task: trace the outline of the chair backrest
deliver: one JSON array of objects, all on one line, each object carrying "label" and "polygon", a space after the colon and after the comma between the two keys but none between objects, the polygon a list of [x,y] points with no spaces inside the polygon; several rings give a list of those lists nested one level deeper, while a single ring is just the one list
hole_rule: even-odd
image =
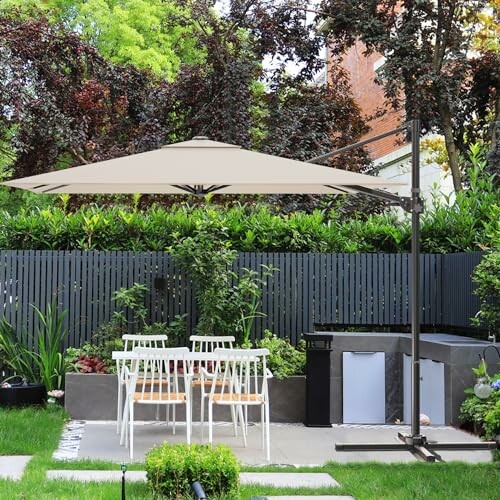
[{"label": "chair backrest", "polygon": [[[221,336],[199,335],[191,335],[189,339],[191,343],[191,352],[212,352],[219,348],[223,348],[232,349],[236,338],[233,336]],[[192,370],[196,376],[199,376],[202,367],[206,369],[209,372],[213,372],[214,362],[204,361],[192,361]]]},{"label": "chair backrest", "polygon": [[[219,348],[214,351],[217,356],[215,370],[219,379],[222,380],[222,384],[218,384],[220,394],[228,393],[232,398],[240,399],[242,403],[255,404],[260,400],[261,403],[267,401],[268,395],[268,390],[267,379],[270,373],[267,368],[266,358],[270,354],[267,348],[256,349],[227,349]],[[244,395],[261,395],[261,400],[255,399],[246,399]],[[212,395],[215,392],[216,384],[214,383],[211,390]]]},{"label": "chair backrest", "polygon": [[138,357],[132,362],[132,369],[131,392],[141,395],[137,397],[136,402],[158,403],[176,401],[176,395],[187,392],[190,382],[190,378],[187,360],[190,350],[186,347],[166,348],[135,347],[134,352]]},{"label": "chair backrest", "polygon": [[167,347],[168,335],[159,335],[137,334],[126,334],[121,337],[124,342],[124,351],[131,351],[138,347],[144,347],[165,348]]},{"label": "chair backrest", "polygon": [[[166,335],[131,334],[125,334],[121,337],[124,342],[124,351],[132,351],[137,347],[166,348],[167,344],[168,336]],[[117,359],[117,373],[120,380],[124,381],[125,374],[124,373],[124,366],[131,367],[131,361],[124,359]]]},{"label": "chair backrest", "polygon": [[235,341],[235,336],[221,336],[199,335],[191,335],[189,339],[191,343],[191,352],[211,352],[218,348],[233,348],[233,344]]}]

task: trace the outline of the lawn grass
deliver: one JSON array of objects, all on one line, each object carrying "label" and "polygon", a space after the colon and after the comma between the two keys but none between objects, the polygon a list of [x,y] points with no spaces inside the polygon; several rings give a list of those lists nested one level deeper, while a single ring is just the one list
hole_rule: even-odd
[{"label": "lawn grass", "polygon": [[[323,467],[307,468],[293,468],[273,467],[259,468],[245,467],[245,471],[306,472],[327,472],[341,484],[341,488],[300,489],[253,486],[241,486],[240,498],[246,500],[253,496],[280,495],[350,495],[358,500],[369,499],[435,499],[500,500],[500,463],[482,464],[467,464],[456,462],[431,464],[420,463],[396,464],[365,463],[359,464],[329,464]],[[87,460],[62,462],[52,460],[52,453],[56,448],[66,416],[62,409],[44,409],[0,410],[0,455],[14,454],[33,455],[21,482],[0,480],[0,499],[41,499],[45,500],[66,499],[119,499],[121,494],[121,483],[81,483],[72,481],[46,480],[46,470],[53,469],[119,470],[119,464],[102,461]],[[149,499],[153,498],[147,483],[127,483],[127,499]],[[142,470],[141,464],[130,465],[129,470]],[[232,497],[223,500],[239,500]]]},{"label": "lawn grass", "polygon": [[55,449],[65,421],[66,416],[61,407],[50,407],[44,410],[43,409],[31,407],[20,409],[0,409],[0,455],[32,455],[50,448]]}]

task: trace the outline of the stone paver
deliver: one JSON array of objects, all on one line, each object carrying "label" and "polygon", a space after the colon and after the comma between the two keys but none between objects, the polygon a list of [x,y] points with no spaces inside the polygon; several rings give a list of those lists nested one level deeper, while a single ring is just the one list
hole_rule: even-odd
[{"label": "stone paver", "polygon": [[[47,473],[47,479],[51,479],[74,480],[84,482],[108,482],[121,481],[122,477],[122,471],[86,470],[49,470]],[[127,471],[125,476],[127,482],[146,482],[146,471]]]},{"label": "stone paver", "polygon": [[254,484],[266,485],[276,487],[285,487],[298,488],[305,487],[309,488],[332,487],[340,487],[339,483],[332,478],[328,473],[284,473],[276,472],[252,473],[240,473],[240,483],[245,485]]},{"label": "stone paver", "polygon": [[0,479],[20,480],[24,472],[26,466],[32,457],[32,456],[20,456],[0,456]]},{"label": "stone paver", "polygon": [[[374,442],[383,443],[400,442],[397,438],[397,431],[409,432],[409,426],[335,426],[331,428],[311,428],[300,425],[271,423],[271,465],[321,466],[330,461],[343,463],[372,461],[388,463],[399,462],[416,462],[417,458],[407,451],[364,451],[336,452],[334,443],[359,443]],[[86,458],[107,460],[119,463],[130,461],[128,449],[119,445],[115,422],[92,422],[86,421],[78,452],[78,459]],[[224,423],[214,426],[214,444],[228,444],[241,462],[246,465],[266,465],[265,454],[261,447],[261,430],[259,425],[249,425],[248,448],[243,446],[241,436],[234,437],[231,423]],[[138,423],[134,431],[134,461],[143,463],[145,454],[149,449],[166,441],[172,444],[185,442],[185,429],[179,424],[176,436],[172,435],[172,429],[164,423]],[[426,427],[423,431],[430,441],[435,440],[439,442],[478,442],[479,438],[450,427]],[[457,460],[471,463],[488,462],[493,459],[490,451],[443,451],[439,453],[444,461]],[[200,425],[194,425],[192,438],[194,443],[202,442]],[[208,429],[205,429],[204,443],[207,442]]]}]

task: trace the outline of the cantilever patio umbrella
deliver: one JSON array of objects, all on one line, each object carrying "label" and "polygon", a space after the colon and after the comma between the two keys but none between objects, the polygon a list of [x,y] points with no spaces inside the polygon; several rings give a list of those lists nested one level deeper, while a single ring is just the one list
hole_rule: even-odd
[{"label": "cantilever patio umbrella", "polygon": [[[387,200],[393,204],[399,205],[412,214],[412,374],[412,411],[411,434],[399,433],[400,443],[376,444],[372,443],[336,444],[337,450],[385,450],[406,449],[418,453],[426,460],[433,461],[436,457],[428,450],[439,449],[479,449],[496,447],[496,443],[428,443],[425,437],[420,434],[420,394],[419,344],[420,326],[419,311],[419,216],[422,211],[419,183],[419,141],[420,125],[418,120],[413,120],[401,127],[322,156],[312,159],[307,163],[245,150],[238,146],[212,141],[200,136],[190,141],[169,145],[157,150],[39,175],[17,179],[3,183],[7,186],[26,189],[36,193],[101,193],[196,194],[201,195],[210,193],[233,194],[297,193],[304,194],[349,194],[362,193]],[[410,197],[400,197],[382,188],[401,185],[385,179],[312,164],[322,161],[334,155],[346,152],[391,135],[410,131],[412,140],[412,188]]]},{"label": "cantilever patio umbrella", "polygon": [[209,140],[202,136],[189,141],[173,144],[152,151],[29,177],[8,181],[4,185],[26,189],[38,193],[98,193],[199,194],[218,193],[222,194],[289,193],[342,193],[353,192],[353,186],[362,186],[368,188],[378,188],[401,185],[384,179],[316,165],[307,165],[302,162],[245,150],[237,146]]}]

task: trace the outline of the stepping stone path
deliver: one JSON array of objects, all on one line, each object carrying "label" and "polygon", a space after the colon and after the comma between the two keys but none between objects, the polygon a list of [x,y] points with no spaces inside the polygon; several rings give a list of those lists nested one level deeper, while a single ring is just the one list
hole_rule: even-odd
[{"label": "stepping stone path", "polygon": [[16,481],[21,479],[25,468],[29,461],[31,460],[32,456],[20,456],[0,456],[0,479],[16,480]]},{"label": "stepping stone path", "polygon": [[[303,487],[313,488],[328,487],[338,487],[339,483],[332,478],[329,474],[323,473],[240,473],[240,480],[241,484],[258,484],[276,487],[294,487],[298,488]],[[120,481],[122,477],[121,471],[84,470],[51,470],[47,472],[47,479],[52,479],[73,480],[85,482],[94,481],[100,482],[109,481]],[[335,496],[331,495],[315,496],[283,496],[259,497],[268,500],[353,500],[353,497],[347,496]],[[146,471],[126,471],[126,478],[127,482],[142,482],[146,481]]]},{"label": "stepping stone path", "polygon": [[252,484],[258,484],[276,487],[293,487],[297,488],[304,487],[310,488],[331,487],[340,487],[339,483],[332,478],[328,473],[283,473],[277,472],[251,473],[240,473],[240,483],[245,485]]},{"label": "stepping stone path", "polygon": [[[118,470],[111,471],[101,470],[49,470],[47,473],[47,479],[76,480],[74,481],[89,482],[93,481],[98,482],[121,481],[122,477],[122,472]],[[127,471],[125,475],[127,482],[146,482],[146,471]]]}]

